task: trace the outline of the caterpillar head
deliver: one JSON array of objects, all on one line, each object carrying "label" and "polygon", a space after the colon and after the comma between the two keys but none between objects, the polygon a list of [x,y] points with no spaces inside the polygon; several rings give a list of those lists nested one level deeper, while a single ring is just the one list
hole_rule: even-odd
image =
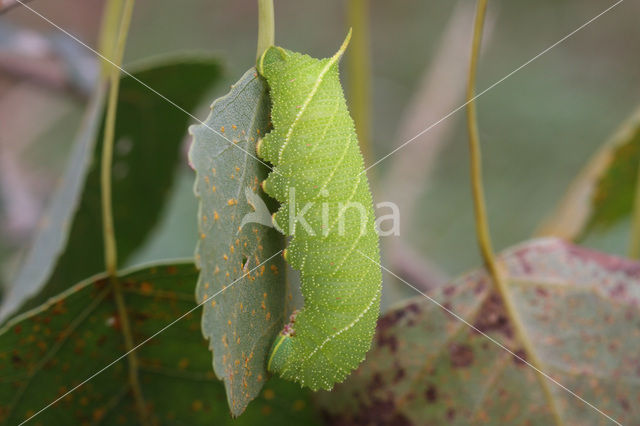
[{"label": "caterpillar head", "polygon": [[298,311],[296,310],[291,314],[289,323],[285,325],[283,329],[274,342],[271,349],[267,369],[273,373],[281,373],[286,364],[290,354],[292,351],[293,343],[292,339],[295,334],[294,324]]}]

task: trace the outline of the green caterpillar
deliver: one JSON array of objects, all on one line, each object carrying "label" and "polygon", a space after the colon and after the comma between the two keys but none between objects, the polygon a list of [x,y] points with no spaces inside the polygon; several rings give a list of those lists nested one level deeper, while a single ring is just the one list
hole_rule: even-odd
[{"label": "green caterpillar", "polygon": [[[268,84],[272,101],[271,118],[273,129],[258,143],[257,154],[273,165],[273,169],[263,184],[264,191],[279,201],[282,206],[274,216],[274,224],[286,235],[292,236],[284,257],[292,267],[300,271],[305,306],[293,316],[274,342],[268,360],[268,370],[315,390],[332,388],[334,384],[342,382],[363,360],[370,347],[379,313],[381,285],[381,270],[371,259],[379,260],[378,236],[375,230],[372,199],[352,119],[349,114],[339,78],[338,63],[350,39],[350,32],[341,48],[333,57],[320,60],[278,47],[271,47],[258,59],[257,68]],[[294,220],[302,210],[306,222]]]}]

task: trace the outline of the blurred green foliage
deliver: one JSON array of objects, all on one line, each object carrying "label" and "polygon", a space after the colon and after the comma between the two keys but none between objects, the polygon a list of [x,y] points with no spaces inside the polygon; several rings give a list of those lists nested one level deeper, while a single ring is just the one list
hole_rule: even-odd
[{"label": "blurred green foliage", "polygon": [[[497,250],[528,237],[552,208],[585,161],[637,104],[637,92],[631,91],[640,76],[640,61],[631,42],[640,38],[637,18],[640,5],[627,1],[480,98],[478,102],[489,215]],[[372,28],[374,156],[379,158],[396,147],[397,124],[422,74],[429,68],[441,33],[456,3],[443,0],[407,0],[400,4],[379,0],[371,2]],[[222,53],[226,59],[228,84],[253,63],[257,28],[257,12],[254,0],[194,0],[178,3],[167,0],[140,0],[137,4],[124,63],[156,54],[199,48]],[[466,135],[462,110],[452,117],[457,130],[447,143],[434,176],[426,184],[415,223],[403,224],[404,234],[416,248],[453,274],[463,271],[479,262],[473,234],[473,220],[468,180]],[[478,90],[484,89],[609,6],[597,0],[546,0],[535,2],[520,0],[492,0],[489,11],[495,30],[481,60]],[[339,0],[315,1],[278,1],[276,5],[276,42],[289,48],[311,52],[316,56],[329,55],[345,34],[345,3]],[[195,212],[195,201],[175,191],[173,212],[184,212],[186,220],[171,219],[169,213],[155,240],[163,246],[148,245],[139,258],[191,255],[195,239],[194,224],[187,212]],[[590,238],[587,244],[624,253],[627,243],[617,244],[616,236],[606,235]],[[55,21],[63,21],[64,8],[42,4],[42,10]],[[42,26],[28,11],[15,10],[9,18]],[[382,180],[392,157],[371,170]],[[173,245],[161,244],[172,234]],[[88,39],[93,32],[85,28]]]}]

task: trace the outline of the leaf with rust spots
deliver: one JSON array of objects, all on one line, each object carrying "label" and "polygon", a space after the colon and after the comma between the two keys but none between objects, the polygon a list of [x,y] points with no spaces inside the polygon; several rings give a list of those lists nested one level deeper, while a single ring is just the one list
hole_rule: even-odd
[{"label": "leaf with rust spots", "polygon": [[593,232],[606,230],[632,214],[640,162],[640,110],[637,110],[600,149],[583,169],[569,188],[560,205],[545,222],[538,231],[538,235],[551,235],[573,240],[582,240]]},{"label": "leaf with rust spots", "polygon": [[[54,196],[31,249],[0,307],[0,322],[18,310],[22,312],[39,305],[55,295],[67,289],[69,285],[104,270],[100,189],[100,163],[102,148],[100,126],[103,115],[104,86],[98,89],[69,159],[69,166],[58,191]],[[181,160],[180,149],[191,117],[129,76],[122,76],[116,121],[112,184],[114,224],[117,234],[118,260],[124,265],[134,252],[146,239],[158,221],[174,178],[176,167]],[[209,56],[180,54],[157,59],[131,66],[132,75],[188,111],[196,108],[209,88],[220,80],[221,68],[218,60]]]},{"label": "leaf with rust spots", "polygon": [[[512,320],[499,297],[493,292],[489,277],[484,270],[476,270],[432,291],[429,295],[478,329],[472,329],[422,295],[389,312],[379,321],[375,343],[364,364],[343,384],[337,386],[332,393],[319,393],[318,400],[330,424],[554,424],[553,409],[564,424],[608,424],[609,420],[558,386],[546,381],[550,393],[547,398],[535,371],[523,362],[533,359],[517,341]],[[623,424],[636,424],[640,419],[640,405],[632,403],[640,392],[640,264],[571,245],[556,239],[541,239],[521,244],[503,253],[501,260],[507,272],[509,293],[543,371]],[[491,336],[513,352],[515,356],[496,345],[476,330]]]},{"label": "leaf with rust spots", "polygon": [[[74,286],[45,304],[13,319],[0,330],[0,425],[15,425],[25,420],[124,354],[125,345],[111,286],[106,276],[99,275]],[[211,358],[200,332],[200,314],[196,310],[138,348],[135,352],[139,361],[138,373],[142,394],[153,424],[164,425],[187,424],[191,425],[210,424],[214,418],[216,425],[253,425],[266,420],[276,424],[313,424],[316,417],[310,404],[308,392],[302,392],[297,385],[276,379],[269,382],[263,391],[241,419],[232,420],[227,407],[224,387],[211,370]],[[198,273],[192,263],[156,264],[121,274],[120,278],[135,345],[140,344],[196,306],[193,300],[193,290]],[[139,425],[139,418],[129,384],[129,366],[125,357],[34,418],[32,424],[61,425],[100,424],[113,425]]]},{"label": "leaf with rust spots", "polygon": [[244,223],[242,218],[257,216],[261,211],[258,197],[267,200],[259,185],[266,178],[267,167],[255,158],[255,147],[258,137],[266,133],[269,120],[269,99],[266,85],[253,69],[249,69],[228,94],[213,103],[211,112],[204,125],[194,126],[189,130],[194,135],[189,157],[196,174],[195,192],[200,200],[198,219],[200,238],[196,252],[196,261],[201,271],[196,292],[198,302],[224,289],[214,303],[205,303],[203,312],[202,330],[213,353],[213,367],[217,376],[225,381],[229,406],[234,417],[241,414],[252,399],[258,395],[267,377],[266,360],[272,341],[282,328],[290,307],[286,302],[285,266],[280,252],[284,247],[284,239],[275,229],[252,221]]}]

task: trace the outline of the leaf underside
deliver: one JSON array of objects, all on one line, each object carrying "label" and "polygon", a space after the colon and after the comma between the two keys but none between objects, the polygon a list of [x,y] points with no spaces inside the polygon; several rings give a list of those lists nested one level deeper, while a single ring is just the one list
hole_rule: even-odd
[{"label": "leaf underside", "polygon": [[279,253],[284,247],[284,240],[281,234],[269,227],[255,223],[247,223],[239,229],[244,216],[255,211],[244,195],[247,188],[266,199],[259,186],[268,173],[266,167],[254,158],[256,139],[266,133],[269,120],[269,101],[266,84],[252,68],[232,87],[228,94],[214,102],[211,113],[204,125],[192,126],[193,142],[190,152],[190,161],[196,172],[195,192],[200,201],[198,219],[200,238],[196,252],[196,261],[201,271],[196,292],[199,302],[224,289],[215,300],[204,305],[202,324],[202,331],[213,353],[213,365],[216,375],[225,381],[229,406],[233,415],[239,415],[259,393],[268,376],[266,369],[266,359],[270,346],[291,309],[291,295],[287,293],[284,261]]},{"label": "leaf underside", "polygon": [[[36,307],[51,297],[67,289],[69,285],[104,270],[100,191],[101,132],[98,132],[102,118],[103,85],[98,89],[74,148],[66,175],[50,209],[42,220],[41,228],[21,269],[11,286],[0,310],[0,322],[19,307],[21,312]],[[130,77],[122,76],[117,114],[113,170],[113,185],[114,222],[117,235],[119,260],[122,265],[148,236],[158,220],[173,180],[177,164],[181,161],[180,150],[190,117]],[[221,71],[219,61],[213,58],[193,55],[175,56],[149,61],[134,67],[133,75],[186,110],[195,109],[208,88],[220,79]]]},{"label": "leaf underside", "polygon": [[[47,303],[12,320],[0,330],[0,424],[16,424],[32,415],[125,353],[124,341],[110,284],[105,276],[100,275],[76,285]],[[138,349],[139,375],[143,395],[154,424],[251,424],[264,419],[278,423],[291,420],[299,424],[314,424],[307,393],[300,393],[298,386],[279,380],[270,382],[256,402],[241,419],[233,421],[226,406],[224,388],[211,371],[210,356],[199,330],[200,310],[196,310]],[[135,344],[140,343],[194,307],[193,287],[197,278],[197,271],[192,263],[155,264],[120,276]],[[126,359],[122,359],[34,418],[34,424],[139,424],[139,419],[128,381],[128,365]]]},{"label": "leaf underside", "polygon": [[[534,370],[424,297],[420,296],[387,313],[379,322],[375,344],[361,368],[346,382],[330,393],[322,393],[318,399],[331,423],[336,424],[497,424],[552,424],[554,420]],[[515,304],[544,372],[623,424],[634,424],[640,422],[640,407],[637,403],[640,385],[640,264],[574,246],[555,239],[541,239],[525,243],[505,252],[501,257],[508,272],[509,285]],[[514,339],[513,330],[500,299],[492,290],[490,279],[482,269],[466,275],[430,293],[431,297],[504,345],[517,355],[526,358],[526,353]],[[610,424],[609,420],[555,384],[549,383],[561,419],[568,425],[593,424]]]}]

